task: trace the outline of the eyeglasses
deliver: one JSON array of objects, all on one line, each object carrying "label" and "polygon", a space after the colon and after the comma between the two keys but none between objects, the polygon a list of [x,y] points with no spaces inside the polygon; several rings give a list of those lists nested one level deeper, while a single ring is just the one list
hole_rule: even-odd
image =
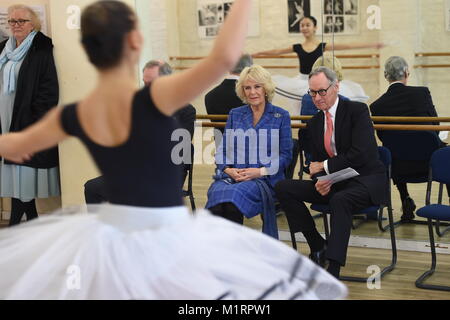
[{"label": "eyeglasses", "polygon": [[28,22],[31,20],[23,19],[14,20],[16,19],[11,19],[7,21],[10,26],[13,26],[17,24],[17,25],[22,26],[27,22]]},{"label": "eyeglasses", "polygon": [[329,87],[325,89],[321,89],[316,91],[314,90],[308,90],[308,94],[313,97],[315,97],[318,93],[320,96],[324,96],[328,93],[327,92],[329,89],[334,83],[331,83]]}]

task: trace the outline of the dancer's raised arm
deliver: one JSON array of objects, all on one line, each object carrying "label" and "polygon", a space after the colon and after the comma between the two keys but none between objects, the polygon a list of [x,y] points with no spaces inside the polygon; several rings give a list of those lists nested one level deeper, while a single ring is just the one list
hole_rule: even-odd
[{"label": "dancer's raised arm", "polygon": [[222,76],[234,67],[242,54],[248,27],[248,22],[251,9],[252,0],[236,0],[233,5],[221,29],[210,54],[204,59],[189,69],[173,75],[156,79],[151,87],[151,95],[156,105],[162,113],[169,115],[178,109],[190,102],[209,87]]},{"label": "dancer's raised arm", "polygon": [[280,49],[275,49],[257,52],[253,54],[252,53],[252,57],[257,58],[263,56],[270,56],[286,54],[295,52],[294,51],[292,46],[289,46],[291,47]]}]

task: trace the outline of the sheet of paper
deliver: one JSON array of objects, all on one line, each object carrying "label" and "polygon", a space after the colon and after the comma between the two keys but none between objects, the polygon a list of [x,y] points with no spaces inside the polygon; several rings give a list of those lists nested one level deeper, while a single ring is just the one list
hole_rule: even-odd
[{"label": "sheet of paper", "polygon": [[353,169],[349,167],[350,168],[343,169],[334,173],[323,176],[318,177],[318,180],[323,180],[332,181],[332,183],[336,183],[344,180],[352,178],[359,175],[359,173]]}]

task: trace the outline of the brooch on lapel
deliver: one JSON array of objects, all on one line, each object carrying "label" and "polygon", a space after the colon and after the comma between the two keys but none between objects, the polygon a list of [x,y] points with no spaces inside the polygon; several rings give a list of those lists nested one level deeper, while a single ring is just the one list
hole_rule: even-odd
[{"label": "brooch on lapel", "polygon": [[283,116],[279,113],[275,113],[274,116],[276,118],[280,118]]}]

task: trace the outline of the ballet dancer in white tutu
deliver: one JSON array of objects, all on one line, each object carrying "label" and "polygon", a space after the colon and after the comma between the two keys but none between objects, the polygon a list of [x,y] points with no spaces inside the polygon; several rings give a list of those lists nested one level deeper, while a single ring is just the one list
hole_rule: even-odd
[{"label": "ballet dancer in white tutu", "polygon": [[149,88],[137,89],[135,72],[143,44],[135,13],[121,1],[98,1],[86,7],[81,16],[81,40],[89,59],[99,72],[98,83],[91,93],[77,103],[54,109],[41,121],[21,132],[0,136],[0,156],[17,161],[25,160],[33,153],[55,145],[69,136],[76,136],[86,145],[105,179],[110,204],[100,206],[94,214],[81,212],[52,214],[0,232],[0,299],[330,299],[345,298],[347,290],[344,285],[318,266],[286,245],[261,233],[217,217],[204,210],[191,215],[183,205],[178,167],[171,160],[171,135],[176,126],[170,115],[193,99],[232,68],[242,53],[252,0],[236,0],[209,56],[188,70],[154,80]]}]

